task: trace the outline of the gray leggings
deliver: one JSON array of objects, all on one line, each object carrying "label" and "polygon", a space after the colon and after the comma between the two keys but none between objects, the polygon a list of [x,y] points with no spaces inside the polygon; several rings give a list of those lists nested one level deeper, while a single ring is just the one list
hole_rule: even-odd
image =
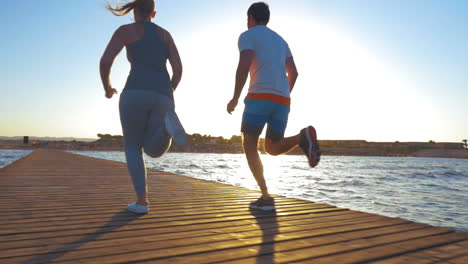
[{"label": "gray leggings", "polygon": [[149,157],[161,157],[168,149],[171,143],[171,137],[167,135],[164,129],[164,116],[168,110],[174,108],[174,104],[173,99],[167,96],[159,94],[153,91],[143,90],[124,90],[121,95],[119,105],[120,116],[124,139],[126,160],[129,172],[131,176],[135,191],[139,195],[147,192],[146,181],[146,170],[143,158],[142,149]]}]

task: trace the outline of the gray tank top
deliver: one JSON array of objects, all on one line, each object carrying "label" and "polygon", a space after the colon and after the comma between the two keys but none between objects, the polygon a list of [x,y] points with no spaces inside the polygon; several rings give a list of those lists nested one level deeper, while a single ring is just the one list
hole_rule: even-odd
[{"label": "gray tank top", "polygon": [[144,34],[143,38],[134,42],[127,46],[127,57],[131,65],[131,69],[124,90],[131,90],[135,89],[142,90],[151,90],[168,96],[172,98],[173,91],[169,75],[166,67],[166,63],[168,58],[168,48],[165,42],[161,39],[157,33],[157,27],[153,22],[136,22],[144,26]]}]

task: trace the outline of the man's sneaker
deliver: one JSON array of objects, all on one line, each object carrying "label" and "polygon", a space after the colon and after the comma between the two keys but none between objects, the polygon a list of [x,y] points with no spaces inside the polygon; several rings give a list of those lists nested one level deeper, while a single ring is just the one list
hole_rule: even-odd
[{"label": "man's sneaker", "polygon": [[139,214],[144,214],[148,213],[150,207],[146,206],[139,205],[135,202],[128,205],[128,210],[131,212]]},{"label": "man's sneaker", "polygon": [[250,203],[250,208],[258,209],[266,211],[273,210],[275,210],[275,207],[274,198],[270,197],[271,198],[265,199],[259,198],[259,199],[255,201]]},{"label": "man's sneaker", "polygon": [[175,144],[181,146],[186,144],[187,142],[187,137],[184,129],[179,119],[174,111],[168,111],[165,116],[164,119],[165,127],[167,132],[172,138]]},{"label": "man's sneaker", "polygon": [[314,167],[317,166],[320,160],[321,153],[317,139],[316,132],[315,128],[313,126],[309,126],[309,127],[302,129],[300,133],[300,141],[299,145],[305,154],[307,156],[310,167]]}]

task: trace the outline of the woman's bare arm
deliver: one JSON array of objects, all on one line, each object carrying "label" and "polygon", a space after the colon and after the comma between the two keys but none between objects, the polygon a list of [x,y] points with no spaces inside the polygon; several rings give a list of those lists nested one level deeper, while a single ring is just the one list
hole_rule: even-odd
[{"label": "woman's bare arm", "polygon": [[173,74],[171,79],[172,85],[172,87],[174,91],[177,87],[181,79],[182,75],[182,63],[179,54],[178,50],[171,35],[167,32],[167,39],[169,55],[168,60],[169,58],[170,66],[171,64]]},{"label": "woman's bare arm", "polygon": [[112,65],[116,56],[118,55],[125,45],[124,31],[123,27],[116,30],[107,46],[105,51],[101,58],[100,63],[100,74],[103,86],[106,93],[106,98],[111,98],[113,94],[117,92],[114,88],[113,90],[110,80],[110,73]]}]

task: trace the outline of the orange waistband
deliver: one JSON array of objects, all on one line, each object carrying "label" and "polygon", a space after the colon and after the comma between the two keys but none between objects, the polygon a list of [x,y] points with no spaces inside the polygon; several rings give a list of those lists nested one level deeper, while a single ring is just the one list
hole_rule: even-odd
[{"label": "orange waistband", "polygon": [[260,100],[268,101],[276,103],[287,106],[290,106],[290,98],[281,96],[279,95],[267,93],[248,93],[247,95],[247,99]]}]

